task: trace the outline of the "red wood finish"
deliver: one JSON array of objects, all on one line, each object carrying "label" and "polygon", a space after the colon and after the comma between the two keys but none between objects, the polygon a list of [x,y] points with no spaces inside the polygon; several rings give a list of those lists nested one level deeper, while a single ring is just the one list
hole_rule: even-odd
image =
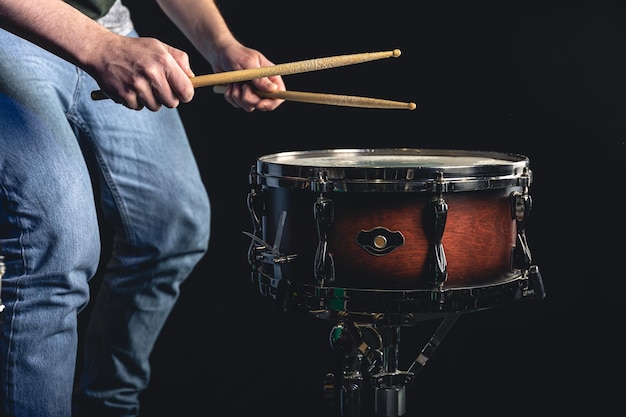
[{"label": "red wood finish", "polygon": [[[335,281],[324,285],[350,288],[379,289],[413,289],[431,287],[426,264],[435,243],[429,229],[433,224],[429,216],[430,201],[438,195],[431,193],[348,192],[344,193],[328,193],[327,197],[333,200],[334,219],[327,231],[329,252],[333,255],[336,274]],[[500,279],[511,271],[511,252],[516,240],[515,223],[511,215],[510,193],[515,189],[504,189],[443,193],[442,197],[448,205],[447,219],[442,239],[448,267],[448,278],[444,286],[452,287],[478,285]],[[286,210],[287,216],[280,251],[285,254],[298,254],[298,261],[284,268],[283,277],[298,282],[317,284],[313,276],[315,252],[318,242],[313,211],[316,193],[299,190],[276,189],[266,194],[266,214],[263,227],[264,240],[272,243],[280,214]],[[368,230],[381,227],[402,233],[406,243],[387,255],[373,255],[356,243],[356,236],[362,230]]]},{"label": "red wood finish", "polygon": [[[351,200],[349,204],[335,204],[335,219],[329,235],[329,248],[334,257],[338,285],[347,287],[384,289],[415,288],[430,285],[426,264],[434,244],[432,233],[428,232],[431,220],[428,215],[430,195],[409,196],[402,195],[393,202],[384,200],[390,200],[392,196],[382,194],[375,197],[380,200],[367,205],[359,198]],[[447,262],[448,274],[446,285],[458,286],[482,283],[496,279],[510,271],[511,250],[515,243],[515,225],[512,219],[508,194],[481,192],[443,194],[448,207],[448,213],[442,240]],[[368,230],[380,226],[393,231],[399,231],[405,236],[405,244],[389,254],[381,256],[372,255],[355,243],[355,236],[361,230]]]}]

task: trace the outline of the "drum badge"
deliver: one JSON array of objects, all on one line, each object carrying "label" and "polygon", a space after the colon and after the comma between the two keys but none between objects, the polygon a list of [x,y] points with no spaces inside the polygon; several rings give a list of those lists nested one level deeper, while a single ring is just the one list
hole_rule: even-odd
[{"label": "drum badge", "polygon": [[356,243],[372,255],[381,256],[389,254],[405,243],[405,239],[400,231],[393,231],[381,226],[368,230],[361,230],[356,237]]}]

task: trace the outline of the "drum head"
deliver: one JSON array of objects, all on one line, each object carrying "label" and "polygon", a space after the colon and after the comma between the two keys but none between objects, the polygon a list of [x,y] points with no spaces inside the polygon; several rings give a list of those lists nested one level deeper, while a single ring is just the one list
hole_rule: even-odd
[{"label": "drum head", "polygon": [[[519,178],[524,173],[529,164],[528,158],[523,155],[481,151],[401,148],[388,148],[386,149],[335,149],[285,152],[266,155],[258,158],[257,165],[258,180],[260,184],[270,187],[293,188],[311,188],[314,192],[323,184],[331,184],[334,191],[352,192],[374,191],[378,192],[455,191],[470,191],[519,185]],[[523,181],[531,181],[527,172]]]}]

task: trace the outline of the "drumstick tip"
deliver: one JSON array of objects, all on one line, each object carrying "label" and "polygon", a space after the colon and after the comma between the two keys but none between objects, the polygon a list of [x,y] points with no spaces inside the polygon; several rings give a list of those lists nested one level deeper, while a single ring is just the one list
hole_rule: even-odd
[{"label": "drumstick tip", "polygon": [[392,52],[392,56],[395,57],[397,57],[401,55],[401,51],[398,49],[394,49]]},{"label": "drumstick tip", "polygon": [[416,105],[415,103],[411,102],[409,103],[408,104],[408,109],[411,110],[415,110],[417,106]]}]

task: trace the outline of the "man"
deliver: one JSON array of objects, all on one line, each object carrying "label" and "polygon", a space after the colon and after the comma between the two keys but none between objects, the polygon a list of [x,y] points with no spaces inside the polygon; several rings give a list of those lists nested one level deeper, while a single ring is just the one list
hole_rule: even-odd
[{"label": "man", "polygon": [[[208,249],[210,204],[176,107],[193,99],[194,90],[189,78],[194,75],[186,53],[156,39],[140,37],[134,30],[129,10],[118,0],[0,0],[0,241],[0,253],[6,265],[1,298],[5,307],[0,336],[0,417],[138,416],[140,392],[147,386],[150,377],[149,356],[164,323],[178,296],[180,285]],[[241,44],[231,33],[213,0],[156,0],[160,6],[217,72],[273,65],[264,55]],[[285,89],[282,77],[276,76],[228,86],[225,100],[247,112],[275,110],[283,101],[258,98],[252,87],[268,92]],[[76,388],[73,383],[77,349],[77,316],[90,299],[88,281],[95,273],[101,258],[106,261],[102,283],[93,302],[89,327],[80,340],[85,349],[84,366]],[[102,253],[99,226],[112,226],[113,241],[110,253]],[[91,92],[101,89],[111,100],[92,101]]]}]

